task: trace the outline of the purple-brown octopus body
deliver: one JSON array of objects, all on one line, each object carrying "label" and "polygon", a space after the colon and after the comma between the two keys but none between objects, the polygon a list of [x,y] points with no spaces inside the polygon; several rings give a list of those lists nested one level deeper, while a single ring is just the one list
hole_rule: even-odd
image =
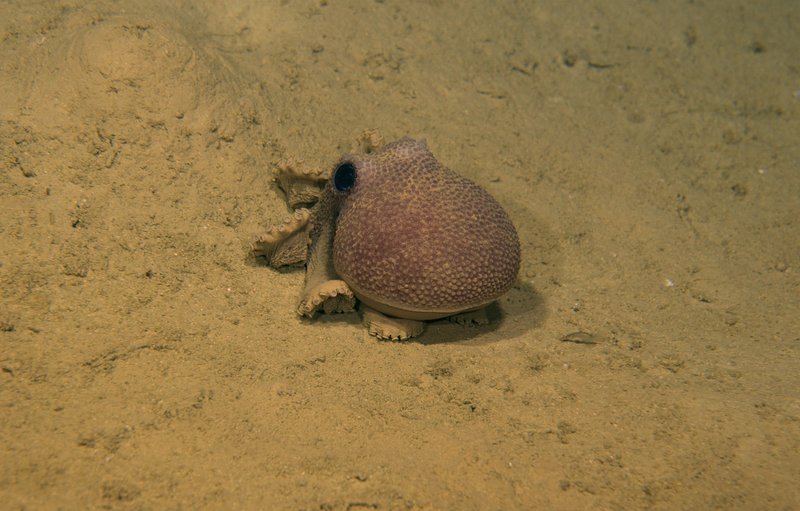
[{"label": "purple-brown octopus body", "polygon": [[[370,333],[384,339],[404,339],[420,334],[425,321],[449,316],[462,323],[486,323],[484,307],[504,294],[515,282],[520,263],[520,246],[516,230],[505,211],[485,190],[439,163],[429,151],[425,142],[406,137],[360,155],[344,155],[329,174],[301,169],[295,160],[280,165],[276,176],[292,207],[317,201],[311,209],[300,208],[279,227],[274,228],[256,241],[255,253],[266,256],[273,267],[305,263],[307,268],[305,291],[297,312],[310,318],[320,309],[327,313],[354,310],[356,297]],[[381,145],[379,135],[373,132],[370,139],[373,147]]]}]

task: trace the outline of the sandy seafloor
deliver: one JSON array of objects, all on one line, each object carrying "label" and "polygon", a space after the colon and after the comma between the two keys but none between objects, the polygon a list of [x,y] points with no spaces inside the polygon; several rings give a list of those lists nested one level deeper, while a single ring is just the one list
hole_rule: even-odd
[{"label": "sandy seafloor", "polygon": [[[184,2],[102,1],[1,2],[0,7],[0,494],[1,509],[286,509],[313,510],[654,509],[799,509],[800,495],[800,15],[795,0],[753,2],[740,0],[564,2],[560,0],[490,2],[331,0]],[[304,322],[294,315],[304,273],[273,271],[250,255],[251,240],[289,212],[270,172],[282,157],[302,157],[310,165],[331,165],[367,128],[379,128],[389,141],[407,134],[426,138],[437,159],[488,189],[508,211],[520,233],[523,255],[518,284],[492,308],[488,327],[466,328],[440,320],[413,343],[380,342],[369,336],[354,313]]]}]

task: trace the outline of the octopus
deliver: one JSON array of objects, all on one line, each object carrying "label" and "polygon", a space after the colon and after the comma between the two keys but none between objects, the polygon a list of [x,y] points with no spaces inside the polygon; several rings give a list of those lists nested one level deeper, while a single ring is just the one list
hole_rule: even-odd
[{"label": "octopus", "polygon": [[288,159],[278,163],[274,176],[294,213],[256,239],[252,251],[274,268],[306,266],[305,286],[296,312],[309,319],[320,313],[346,313],[359,309],[369,333],[383,340],[404,340],[422,334],[426,321],[447,318],[464,325],[488,324],[485,307],[506,293],[514,285],[520,265],[520,246],[517,232],[507,213],[485,189],[439,163],[427,147],[426,141],[405,137],[385,145],[378,131],[368,131],[362,138],[362,154],[344,154],[328,171],[306,167],[302,160]]}]

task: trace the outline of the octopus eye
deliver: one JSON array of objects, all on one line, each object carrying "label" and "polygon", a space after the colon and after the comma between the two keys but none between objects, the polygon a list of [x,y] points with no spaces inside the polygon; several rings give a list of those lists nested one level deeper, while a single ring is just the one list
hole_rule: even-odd
[{"label": "octopus eye", "polygon": [[345,162],[336,167],[333,174],[333,184],[336,190],[340,192],[344,192],[349,190],[354,186],[356,179],[356,168],[351,162]]}]

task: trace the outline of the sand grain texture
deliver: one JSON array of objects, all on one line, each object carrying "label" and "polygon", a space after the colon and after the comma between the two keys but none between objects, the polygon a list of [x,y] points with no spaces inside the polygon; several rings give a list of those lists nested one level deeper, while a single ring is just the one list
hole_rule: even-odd
[{"label": "sand grain texture", "polygon": [[[0,501],[4,509],[792,509],[800,506],[800,313],[800,68],[797,63],[800,19],[794,2],[597,3],[533,2],[226,2],[5,2],[0,7]],[[332,165],[364,129],[378,127],[389,141],[405,135],[425,138],[439,161],[485,187],[505,207],[520,233],[523,257],[519,283],[491,310],[492,325],[473,329],[436,321],[416,343],[383,343],[370,337],[353,314],[302,322],[294,314],[303,272],[275,273],[249,256],[252,237],[288,214],[270,168],[289,155]]]}]

